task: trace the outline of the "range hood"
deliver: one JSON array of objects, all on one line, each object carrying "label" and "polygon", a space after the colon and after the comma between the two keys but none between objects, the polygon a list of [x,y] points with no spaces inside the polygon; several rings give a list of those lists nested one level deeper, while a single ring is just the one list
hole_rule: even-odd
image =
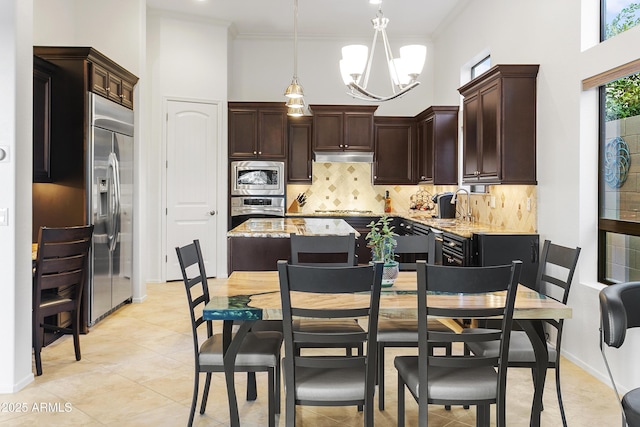
[{"label": "range hood", "polygon": [[373,163],[374,152],[342,151],[326,152],[313,152],[313,159],[315,162],[326,163],[342,162],[343,163]]}]

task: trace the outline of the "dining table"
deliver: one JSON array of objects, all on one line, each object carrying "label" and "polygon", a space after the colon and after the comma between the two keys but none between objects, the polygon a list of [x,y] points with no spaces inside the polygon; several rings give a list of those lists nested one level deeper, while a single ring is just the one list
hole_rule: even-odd
[{"label": "dining table", "polygon": [[[228,278],[212,281],[209,287],[210,299],[203,310],[203,320],[223,321],[223,340],[225,375],[230,414],[230,424],[235,427],[240,425],[235,389],[234,372],[236,355],[244,338],[256,321],[263,320],[282,320],[282,314],[278,271],[234,271]],[[536,368],[530,426],[539,426],[548,356],[543,320],[548,319],[566,319],[571,317],[572,311],[570,307],[520,284],[518,287],[513,318],[527,334],[532,343],[536,358]],[[382,289],[380,301],[379,318],[393,320],[417,320],[417,275],[415,271],[401,271],[393,285]],[[469,308],[494,307],[504,297],[504,293],[461,294],[457,293],[428,293],[429,306]],[[350,304],[349,298],[342,298],[335,301],[336,308]],[[240,323],[234,336],[232,329],[234,322]]]}]

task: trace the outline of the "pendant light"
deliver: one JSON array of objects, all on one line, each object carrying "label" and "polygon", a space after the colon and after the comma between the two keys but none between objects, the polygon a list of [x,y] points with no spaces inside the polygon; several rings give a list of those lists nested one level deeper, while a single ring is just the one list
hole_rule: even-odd
[{"label": "pendant light", "polygon": [[294,117],[298,117],[303,115],[305,106],[303,96],[304,95],[302,86],[299,84],[297,74],[297,55],[298,51],[297,40],[298,0],[294,0],[294,70],[291,84],[287,87],[284,94],[287,99],[288,115]]}]

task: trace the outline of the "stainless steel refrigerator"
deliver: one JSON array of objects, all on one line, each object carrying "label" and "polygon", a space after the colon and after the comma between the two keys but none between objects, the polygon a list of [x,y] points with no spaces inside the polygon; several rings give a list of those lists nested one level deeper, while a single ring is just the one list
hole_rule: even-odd
[{"label": "stainless steel refrigerator", "polygon": [[88,324],[92,325],[125,302],[130,301],[132,297],[133,212],[133,111],[90,92],[88,96],[89,122],[87,152],[87,207],[88,222],[94,224],[94,234],[92,248],[91,271],[87,299],[89,305]]}]

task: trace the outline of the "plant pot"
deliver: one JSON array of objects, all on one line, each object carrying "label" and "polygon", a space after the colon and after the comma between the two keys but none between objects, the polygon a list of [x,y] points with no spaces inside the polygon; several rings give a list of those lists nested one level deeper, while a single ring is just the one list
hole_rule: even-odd
[{"label": "plant pot", "polygon": [[383,268],[382,283],[382,287],[389,287],[393,285],[398,275],[399,269],[399,264],[397,261],[393,261],[385,264]]}]

